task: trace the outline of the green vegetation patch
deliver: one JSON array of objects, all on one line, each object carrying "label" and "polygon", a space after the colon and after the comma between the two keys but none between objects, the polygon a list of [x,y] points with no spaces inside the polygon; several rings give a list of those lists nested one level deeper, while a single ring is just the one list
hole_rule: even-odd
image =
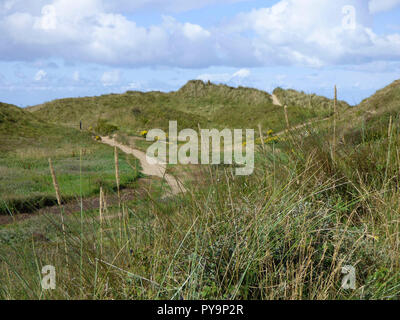
[{"label": "green vegetation patch", "polygon": [[[198,80],[190,81],[178,91],[169,93],[155,92],[144,93],[135,91],[129,91],[123,94],[115,94],[92,97],[56,100],[28,109],[38,117],[47,121],[76,127],[82,119],[85,128],[96,126],[98,119],[105,119],[126,133],[138,135],[141,131],[158,128],[166,130],[170,121],[177,121],[180,129],[190,128],[197,129],[199,124],[203,128],[257,128],[260,123],[265,130],[272,129],[277,132],[284,130],[286,125],[283,107],[273,105],[271,95],[266,92],[256,89],[240,87],[236,88],[224,85],[217,85]],[[302,121],[321,118],[331,115],[331,110],[328,106],[333,101],[323,97],[312,97],[313,104],[310,109],[308,97],[301,95],[301,99],[295,103],[288,104],[289,121],[291,125],[301,124]],[[341,102],[344,108],[349,106]]]},{"label": "green vegetation patch", "polygon": [[[45,123],[34,115],[13,105],[0,104],[0,214],[8,214],[18,212],[30,212],[36,209],[55,203],[55,194],[49,169],[48,158],[52,159],[63,199],[67,200],[80,195],[84,197],[97,194],[101,185],[107,189],[115,189],[115,175],[114,150],[93,140],[92,133]],[[140,176],[140,165],[134,157],[125,155],[120,151],[120,172],[121,186],[126,187]],[[110,126],[106,124],[102,126],[109,130]],[[82,151],[82,159],[79,158]]]}]

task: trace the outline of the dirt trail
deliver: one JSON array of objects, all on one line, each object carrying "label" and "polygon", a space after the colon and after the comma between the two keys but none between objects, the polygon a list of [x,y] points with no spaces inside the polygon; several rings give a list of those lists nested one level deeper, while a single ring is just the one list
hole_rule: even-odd
[{"label": "dirt trail", "polygon": [[[310,121],[306,123],[301,124],[290,128],[289,131],[292,131],[297,130],[302,128],[313,124],[316,123],[329,120],[332,117],[327,117],[327,118],[315,120]],[[285,134],[289,130],[283,130],[285,131],[278,132],[276,135],[276,136],[280,136]]]},{"label": "dirt trail", "polygon": [[[102,141],[103,143],[120,149],[125,153],[133,155],[140,161],[144,174],[150,176],[156,176],[165,179],[171,190],[168,190],[163,198],[181,193],[186,191],[183,185],[172,176],[166,173],[166,166],[158,164],[154,165],[148,163],[144,152],[135,149],[121,144],[116,141],[112,138],[102,137]],[[59,206],[56,205],[42,208],[30,213],[21,213],[14,216],[4,215],[0,215],[0,225],[6,225],[30,219],[41,214],[59,214],[60,210]],[[75,199],[63,204],[64,212],[66,215],[81,211],[81,204],[79,199]],[[95,210],[99,208],[99,198],[95,196],[96,197],[88,197],[82,201],[83,210]],[[121,190],[121,197],[123,201],[128,201],[137,198],[137,192],[129,189]],[[107,205],[115,205],[119,203],[119,200],[116,195],[107,196]],[[140,179],[140,181],[146,181],[149,179]]]},{"label": "dirt trail", "polygon": [[[61,211],[58,205],[49,206],[41,208],[29,213],[18,213],[12,216],[8,215],[0,215],[0,226],[16,223],[36,217],[40,215],[59,215]],[[72,214],[80,212],[82,204],[83,211],[95,210],[99,209],[99,196],[92,196],[94,197],[83,198],[81,203],[79,197],[67,201],[62,205],[64,214]],[[124,202],[136,199],[140,196],[146,197],[146,193],[139,188],[138,190],[130,189],[125,189],[121,190],[121,201]],[[108,207],[113,206],[117,206],[119,202],[118,196],[115,194],[108,194],[106,198]],[[140,186],[143,186],[143,190],[147,190],[151,182],[146,179],[140,179]]]},{"label": "dirt trail", "polygon": [[272,98],[273,104],[278,106],[282,106],[282,105],[278,98],[275,94],[272,94]]},{"label": "dirt trail", "polygon": [[[327,118],[315,120],[312,120],[306,123],[300,124],[290,128],[289,130],[284,130],[277,133],[274,135],[278,137],[283,135],[289,132],[298,130],[311,125],[315,123],[326,121],[331,119],[331,117],[327,117]],[[243,150],[243,148],[242,144],[235,144],[237,145],[233,145],[232,148],[229,147],[225,150],[229,152],[232,151],[240,150],[239,151]]]},{"label": "dirt trail", "polygon": [[146,155],[144,152],[122,144],[118,142],[113,138],[105,137],[101,137],[103,143],[113,147],[117,147],[126,154],[130,154],[137,158],[140,162],[143,170],[142,172],[146,175],[152,176],[156,176],[164,179],[171,188],[171,194],[175,195],[186,191],[183,185],[172,176],[166,173],[166,165],[156,164],[152,164],[148,163]]},{"label": "dirt trail", "polygon": [[[330,119],[330,117],[328,117],[323,119],[317,120],[313,120],[306,123],[301,124],[290,128],[289,131],[301,129],[302,128],[310,125],[314,123],[325,121]],[[280,101],[278,97],[274,94],[272,94],[272,100],[274,105],[281,106],[283,107],[283,105]],[[276,136],[280,136],[285,134],[289,130],[285,130],[276,134]]]}]

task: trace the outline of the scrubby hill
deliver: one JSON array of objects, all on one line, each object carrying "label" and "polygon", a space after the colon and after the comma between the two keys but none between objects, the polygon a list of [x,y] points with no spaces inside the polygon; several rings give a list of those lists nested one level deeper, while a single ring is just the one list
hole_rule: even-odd
[{"label": "scrubby hill", "polygon": [[[143,195],[114,207],[106,206],[104,222],[97,211],[82,211],[80,220],[66,214],[67,235],[57,221],[40,216],[34,225],[31,220],[9,229],[0,228],[0,256],[5,263],[0,263],[0,299],[74,298],[127,300],[156,299],[213,300],[217,299],[252,300],[337,299],[400,300],[400,223],[400,158],[399,83],[395,82],[355,107],[339,111],[335,121],[312,121],[289,132],[284,132],[273,148],[256,148],[254,174],[242,178],[229,173],[233,166],[188,167],[189,180],[185,187],[188,192],[160,200],[160,193],[153,193],[154,187]],[[253,105],[268,108],[263,114],[265,120],[278,114],[271,111],[269,97],[256,91],[248,92],[255,100],[247,105],[239,94],[248,91],[196,82],[191,82],[179,92],[167,94],[155,93],[146,94],[133,92],[121,95],[69,100],[72,106],[67,115],[86,111],[84,101],[91,101],[87,113],[101,114],[100,109],[113,117],[113,113],[125,113],[135,106],[138,118],[150,109],[155,112],[150,120],[155,121],[161,117],[157,112],[161,102],[175,112],[181,112],[190,120],[195,117],[206,117],[208,111],[229,106],[217,104],[226,95],[242,115]],[[57,289],[43,293],[37,273],[42,265],[47,265],[50,261],[57,271]],[[64,157],[56,170],[68,176],[77,168],[77,159]],[[344,271],[350,266],[356,271],[356,287],[351,290],[343,289]],[[108,157],[101,157],[95,172],[104,173],[114,169]],[[299,120],[304,122],[314,109],[299,105]],[[124,106],[130,95],[146,104]],[[61,113],[63,104],[53,103],[34,113],[54,108]],[[168,166],[169,174],[178,173],[183,167]],[[113,109],[105,103],[117,102],[121,103]],[[64,120],[51,111],[55,122]],[[45,235],[45,239],[32,236],[33,232]],[[86,168],[93,162],[84,160],[82,167]],[[24,170],[24,181],[31,181]],[[75,195],[79,193],[75,183]]]},{"label": "scrubby hill", "polygon": [[96,127],[99,120],[102,119],[128,132],[130,132],[137,128],[142,130],[148,127],[150,123],[154,127],[166,128],[169,120],[174,120],[179,119],[182,126],[191,127],[197,127],[198,123],[204,124],[205,120],[197,116],[197,117],[170,107],[170,103],[168,94],[157,92],[144,93],[131,91],[124,94],[113,94],[96,97],[72,98],[57,100],[38,106],[27,109],[39,117],[55,123],[72,126],[78,126],[81,119],[85,128],[92,127]]},{"label": "scrubby hill", "polygon": [[392,125],[397,125],[400,121],[399,115],[400,113],[400,80],[397,80],[384,88],[379,90],[372,96],[364,100],[357,106],[348,110],[342,115],[340,125],[344,128],[343,131],[346,137],[358,143],[362,141],[366,142],[377,141],[388,142],[381,139],[387,139],[390,117],[392,120]]},{"label": "scrubby hill", "polygon": [[[82,189],[82,196],[98,193],[99,185],[114,187],[114,171],[113,167],[114,159],[113,150],[94,141],[90,133],[62,126],[47,123],[27,111],[12,105],[0,103],[0,214],[6,214],[14,210],[22,212],[28,212],[45,205],[54,203],[55,199],[54,191],[49,171],[48,157],[53,159],[63,198],[68,199],[76,196],[76,191]],[[122,183],[126,185],[134,180],[139,173],[133,171],[124,158],[121,163]],[[130,157],[131,164],[135,164],[135,159]],[[82,149],[82,163],[79,156]]]},{"label": "scrubby hill", "polygon": [[[246,128],[256,128],[259,123],[267,130],[271,129],[279,131],[285,128],[285,121],[283,108],[272,103],[271,94],[255,89],[241,87],[235,88],[224,85],[217,85],[197,80],[190,81],[178,91],[169,93],[155,92],[146,93],[131,91],[121,94],[102,95],[98,97],[76,98],[57,100],[33,107],[28,109],[42,119],[46,119],[51,122],[76,126],[82,119],[86,127],[95,127],[99,119],[103,119],[116,126],[121,130],[129,133],[133,133],[152,128],[158,128],[167,129],[169,120],[178,120],[180,128],[197,128],[199,123],[202,127],[210,127],[221,128],[225,127]],[[295,125],[311,119],[326,116],[326,112],[321,112],[298,105],[290,105],[288,110],[291,124]]]},{"label": "scrubby hill", "polygon": [[[344,101],[338,101],[337,125],[336,130],[339,140],[344,140],[341,142],[350,142],[351,145],[359,145],[362,141],[366,142],[379,141],[387,136],[389,122],[391,116],[393,122],[398,121],[400,110],[400,79],[379,90],[372,96],[364,100],[358,105],[352,107]],[[286,90],[277,87],[273,93],[277,96],[281,103],[290,107],[301,106],[306,109],[315,111],[321,117],[333,115],[332,100],[324,97],[313,94],[308,94],[290,89]],[[325,129],[332,129],[333,122],[325,122],[320,125]]]},{"label": "scrubby hill", "polygon": [[10,151],[15,151],[19,149],[24,149],[30,146],[38,144],[46,132],[53,131],[54,126],[46,124],[28,112],[13,105],[0,103],[0,150],[4,153]]},{"label": "scrubby hill", "polygon": [[37,122],[37,119],[28,112],[16,106],[0,102],[0,129],[2,133],[8,131],[12,134],[17,128],[26,126],[30,123]]},{"label": "scrubby hill", "polygon": [[[276,88],[273,92],[278,98],[283,105],[287,105],[289,107],[302,107],[311,110],[320,114],[330,115],[333,111],[332,107],[333,105],[332,100],[325,97],[314,94],[307,94],[301,90],[301,92],[291,89],[285,90],[281,88]],[[340,110],[347,109],[351,106],[347,102],[338,100],[338,109]]]},{"label": "scrubby hill", "polygon": [[[121,206],[107,208],[107,219],[102,223],[98,212],[83,212],[82,219],[66,219],[68,235],[65,239],[61,226],[56,230],[50,229],[54,221],[39,220],[36,226],[26,224],[8,232],[0,230],[0,255],[7,263],[0,264],[0,297],[34,299],[42,295],[38,267],[51,261],[60,277],[56,290],[50,290],[44,298],[61,299],[70,298],[143,300],[148,299],[212,300],[216,299],[253,300],[270,299],[285,300],[361,299],[365,300],[400,299],[400,248],[399,230],[400,192],[400,129],[398,97],[398,86],[396,82],[354,108],[340,109],[335,121],[314,121],[282,135],[273,148],[256,148],[254,174],[245,177],[233,176],[230,166],[188,167],[188,173],[193,179],[185,187],[188,192],[160,200],[149,191],[143,198],[123,202]],[[168,94],[147,94],[135,93],[98,99],[118,100],[131,94],[143,100],[155,98],[143,108],[155,106],[157,99],[169,100],[171,108],[192,116],[204,116],[205,112],[197,107],[217,106],[219,89],[228,96],[239,92],[222,86],[214,86],[193,82],[179,92]],[[357,276],[355,290],[344,290],[344,266],[353,266]],[[29,236],[28,229],[45,234],[49,240],[44,243]],[[263,95],[253,90],[255,106],[264,104]],[[177,173],[183,167],[171,166],[167,170]],[[173,105],[175,94],[184,104]],[[298,106],[302,117],[309,107]],[[265,113],[266,118],[275,114],[268,109]],[[93,104],[96,113],[101,108]],[[97,171],[108,170],[105,165]],[[68,249],[64,251],[65,241]]]},{"label": "scrubby hill", "polygon": [[379,113],[392,110],[396,111],[400,111],[400,80],[393,81],[394,82],[382,89],[377,91],[375,94],[368,98],[363,100],[358,107],[358,111],[370,113],[370,114]]},{"label": "scrubby hill", "polygon": [[88,147],[95,144],[90,134],[86,132],[80,132],[76,130],[62,126],[48,123],[29,112],[16,106],[2,103],[0,103],[0,149],[3,156],[7,154],[20,155],[28,155],[37,158],[44,156],[51,156],[64,153],[67,148],[69,154],[72,150],[77,151],[81,147]]},{"label": "scrubby hill", "polygon": [[21,120],[25,120],[33,118],[27,115],[29,114],[27,113],[22,109],[21,109],[16,106],[0,102],[0,125],[4,124],[9,121],[10,122],[17,122]]},{"label": "scrubby hill", "polygon": [[191,103],[193,98],[197,99],[202,98],[207,99],[211,102],[218,102],[226,104],[230,103],[234,104],[243,103],[246,105],[270,104],[272,101],[271,95],[266,92],[254,88],[238,87],[239,88],[232,87],[222,84],[216,85],[209,82],[206,83],[200,80],[191,80],[177,91],[172,93],[175,97],[182,99],[183,101]]}]

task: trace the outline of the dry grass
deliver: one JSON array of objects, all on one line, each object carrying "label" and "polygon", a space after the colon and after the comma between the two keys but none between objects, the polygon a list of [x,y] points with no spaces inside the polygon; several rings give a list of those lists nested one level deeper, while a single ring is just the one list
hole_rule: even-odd
[{"label": "dry grass", "polygon": [[[232,166],[203,166],[193,175],[176,166],[168,167],[169,173],[187,174],[190,178],[185,180],[187,192],[170,198],[164,198],[160,181],[153,181],[150,188],[135,194],[135,200],[110,208],[103,202],[100,212],[84,212],[66,217],[68,253],[63,252],[62,223],[59,217],[41,217],[18,226],[0,230],[0,297],[7,299],[271,299],[400,299],[400,119],[397,108],[388,108],[377,117],[372,117],[359,126],[357,121],[352,122],[352,126],[344,126],[343,114],[337,119],[335,153],[332,152],[332,123],[319,123],[288,132],[285,137],[274,146],[256,154],[256,170],[251,177],[236,177]],[[40,266],[53,264],[57,271],[57,290],[44,292],[40,286]],[[356,269],[356,290],[342,289],[342,268],[347,264]],[[32,238],[32,232],[45,234],[49,241],[42,241]],[[122,211],[125,219],[113,219]],[[192,89],[187,96],[200,94]],[[67,257],[70,265],[64,264]]]},{"label": "dry grass", "polygon": [[[205,166],[186,186],[188,192],[175,198],[161,200],[151,191],[132,202],[121,204],[125,214],[124,220],[99,218],[99,212],[85,214],[84,232],[79,218],[68,217],[68,241],[70,267],[66,269],[64,253],[57,250],[57,222],[52,222],[56,228],[49,235],[52,245],[36,244],[36,251],[31,251],[29,244],[21,242],[26,254],[18,258],[11,253],[2,252],[2,271],[10,277],[2,279],[2,296],[36,298],[42,294],[46,298],[135,299],[282,299],[395,299],[400,296],[400,251],[399,226],[400,194],[396,177],[400,175],[400,139],[392,140],[390,149],[385,149],[384,156],[371,145],[368,151],[387,172],[386,178],[362,166],[354,167],[362,150],[350,155],[346,148],[355,149],[350,145],[338,145],[335,162],[329,150],[331,130],[319,132],[314,128],[313,134],[287,136],[285,143],[280,143],[278,151],[256,154],[256,172],[250,177],[235,177],[231,167]],[[41,292],[34,269],[29,267],[32,258],[40,265],[51,262],[56,266],[59,277],[57,291]],[[354,265],[357,277],[356,290],[341,289],[342,269],[345,265]],[[386,139],[400,130],[398,120],[394,119],[382,138]],[[13,276],[13,271],[22,274],[31,291]],[[117,216],[121,207],[109,208],[107,216]],[[170,172],[180,172],[181,168],[173,167]],[[375,176],[375,180],[366,179],[367,174]],[[100,218],[106,207],[102,207]]]}]

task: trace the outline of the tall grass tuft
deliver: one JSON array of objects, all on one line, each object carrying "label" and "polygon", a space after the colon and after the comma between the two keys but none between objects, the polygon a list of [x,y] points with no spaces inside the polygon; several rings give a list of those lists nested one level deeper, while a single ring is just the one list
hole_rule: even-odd
[{"label": "tall grass tuft", "polygon": [[56,195],[57,202],[60,207],[62,205],[62,201],[61,196],[59,185],[57,180],[54,168],[52,162],[51,158],[48,159],[49,163],[49,166],[51,174],[53,184]]},{"label": "tall grass tuft", "polygon": [[64,220],[64,210],[62,206],[62,202],[60,190],[59,186],[55,172],[52,162],[51,158],[48,159],[49,162],[49,166],[56,195],[57,200],[59,208],[60,208],[61,224],[63,236],[64,244],[64,248],[66,263],[68,266],[68,250],[66,238],[66,228]]},{"label": "tall grass tuft", "polygon": [[123,210],[121,214],[121,200],[120,185],[119,166],[119,157],[118,148],[116,147],[114,147],[114,152],[115,172],[115,176],[117,189],[118,201],[119,208],[118,211],[119,225],[120,239],[122,239],[122,226],[123,220],[122,222],[123,216]]},{"label": "tall grass tuft", "polygon": [[[101,220],[97,210],[85,212],[82,233],[81,222],[73,215],[67,216],[69,235],[67,239],[70,263],[68,269],[58,251],[60,233],[39,217],[37,224],[50,230],[50,242],[46,243],[19,241],[10,246],[0,246],[0,297],[30,299],[41,295],[38,266],[51,263],[57,270],[57,289],[44,298],[63,299],[74,299],[82,297],[89,299],[347,299],[400,299],[400,223],[399,219],[400,203],[399,179],[400,173],[400,120],[395,117],[376,120],[384,124],[384,130],[371,133],[371,123],[367,124],[367,137],[357,137],[362,130],[341,133],[348,135],[347,144],[337,144],[334,163],[330,147],[332,143],[332,125],[293,130],[268,153],[256,152],[254,175],[247,177],[234,176],[234,166],[190,167],[191,182],[184,185],[189,191],[176,197],[163,198],[162,182],[156,180],[138,189],[134,200],[121,203],[126,213],[126,232],[119,233],[121,223],[115,218],[121,210],[120,206],[103,205],[100,215],[107,209],[107,219]],[[342,289],[342,266],[352,265],[356,271],[356,290]],[[21,225],[15,235],[21,236],[23,229]],[[0,240],[6,238],[0,231]]]},{"label": "tall grass tuft", "polygon": [[115,172],[115,176],[117,189],[119,201],[121,200],[120,195],[120,184],[119,167],[119,156],[117,147],[114,147],[114,154]]},{"label": "tall grass tuft", "polygon": [[288,113],[288,108],[286,105],[284,106],[285,118],[287,131],[291,130],[290,129],[290,125]]},{"label": "tall grass tuft", "polygon": [[263,151],[265,152],[265,143],[262,131],[262,127],[260,123],[258,126],[260,138],[262,146]]},{"label": "tall grass tuft", "polygon": [[335,84],[334,91],[333,112],[333,130],[332,155],[333,161],[335,161],[336,145],[336,136],[337,118],[337,88]]},{"label": "tall grass tuft", "polygon": [[104,216],[103,210],[105,202],[104,199],[104,194],[103,189],[104,188],[100,187],[99,200],[99,212],[100,230],[100,256],[103,256],[103,214]]}]

